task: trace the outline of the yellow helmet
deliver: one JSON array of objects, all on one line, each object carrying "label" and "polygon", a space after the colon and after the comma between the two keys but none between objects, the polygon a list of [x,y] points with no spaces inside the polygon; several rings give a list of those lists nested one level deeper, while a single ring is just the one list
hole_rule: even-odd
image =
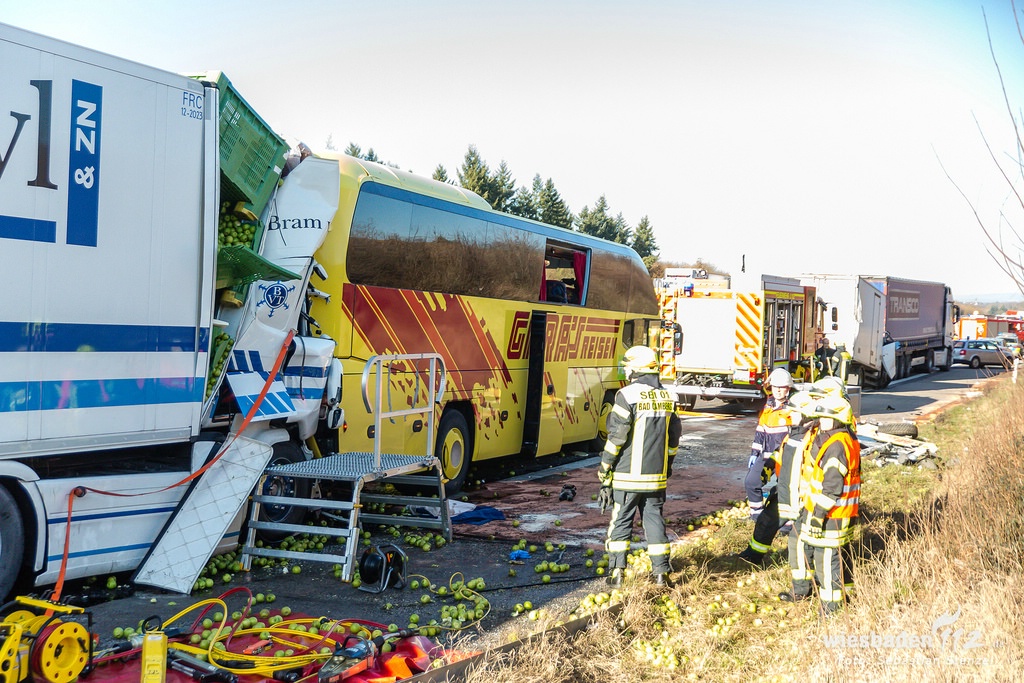
[{"label": "yellow helmet", "polygon": [[826,376],[819,379],[812,384],[812,390],[823,394],[827,396],[835,395],[848,400],[848,395],[845,383],[842,379],[834,376]]},{"label": "yellow helmet", "polygon": [[817,402],[814,411],[814,417],[825,418],[830,418],[846,425],[852,425],[854,421],[853,411],[850,402],[841,396],[833,394],[822,396]]},{"label": "yellow helmet", "polygon": [[648,347],[639,345],[632,347],[626,351],[623,361],[623,367],[627,372],[636,373],[658,373],[658,361],[657,356],[654,350]]},{"label": "yellow helmet", "polygon": [[790,395],[788,403],[791,410],[803,416],[810,417],[815,417],[814,413],[818,399],[822,396],[805,390],[796,392]]}]

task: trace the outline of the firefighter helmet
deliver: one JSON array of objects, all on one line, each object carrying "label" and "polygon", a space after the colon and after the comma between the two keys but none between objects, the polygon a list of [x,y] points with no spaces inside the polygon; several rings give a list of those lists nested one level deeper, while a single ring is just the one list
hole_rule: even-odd
[{"label": "firefighter helmet", "polygon": [[781,368],[777,368],[769,374],[767,383],[769,387],[787,387],[792,389],[794,385],[792,377],[788,370]]},{"label": "firefighter helmet", "polygon": [[651,348],[637,345],[632,347],[626,351],[623,362],[623,366],[627,373],[658,373],[658,361],[656,353]]},{"label": "firefighter helmet", "polygon": [[845,425],[853,425],[854,419],[852,407],[849,401],[838,395],[826,395],[817,400],[814,412],[814,416],[820,418],[830,418]]},{"label": "firefighter helmet", "polygon": [[821,396],[807,391],[799,391],[792,394],[789,398],[788,403],[791,409],[798,414],[807,417],[816,417],[814,413],[818,398]]},{"label": "firefighter helmet", "polygon": [[812,390],[819,392],[826,395],[832,395],[839,396],[848,400],[848,395],[845,382],[838,377],[832,376],[826,376],[819,379],[812,384]]}]

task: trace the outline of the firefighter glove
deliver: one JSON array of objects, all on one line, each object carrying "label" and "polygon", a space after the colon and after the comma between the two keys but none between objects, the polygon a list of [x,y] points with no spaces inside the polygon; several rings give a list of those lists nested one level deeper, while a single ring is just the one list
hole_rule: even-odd
[{"label": "firefighter glove", "polygon": [[597,472],[599,481],[603,486],[609,486],[611,482],[612,476],[612,469],[607,467],[603,463],[599,467]]},{"label": "firefighter glove", "polygon": [[810,515],[805,529],[807,536],[818,539],[824,538],[824,518],[814,515]]},{"label": "firefighter glove", "polygon": [[601,514],[605,513],[607,509],[613,505],[612,496],[612,490],[610,486],[602,486],[598,495],[598,500]]},{"label": "firefighter glove", "polygon": [[757,460],[757,456],[752,454],[749,458],[748,461],[748,469],[753,468]]}]

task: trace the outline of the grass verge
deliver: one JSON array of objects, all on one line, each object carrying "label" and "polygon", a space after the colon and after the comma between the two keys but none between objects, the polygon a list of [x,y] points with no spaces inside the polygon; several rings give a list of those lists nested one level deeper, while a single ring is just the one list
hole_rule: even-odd
[{"label": "grass verge", "polygon": [[468,674],[469,682],[532,681],[579,682],[704,680],[709,681],[843,681],[855,678],[884,681],[1017,681],[1023,660],[1020,633],[1024,625],[1024,388],[1004,376],[985,385],[984,395],[941,414],[921,429],[921,437],[939,445],[938,469],[864,463],[860,529],[854,545],[856,594],[842,614],[827,619],[820,614],[816,599],[792,605],[776,597],[790,586],[784,536],[775,540],[773,566],[755,571],[732,556],[747,545],[751,524],[726,514],[716,525],[698,530],[672,550],[677,587],[662,593],[639,578],[613,597],[623,608],[614,618],[597,609],[592,627],[572,637],[554,635],[502,657],[490,658]]}]

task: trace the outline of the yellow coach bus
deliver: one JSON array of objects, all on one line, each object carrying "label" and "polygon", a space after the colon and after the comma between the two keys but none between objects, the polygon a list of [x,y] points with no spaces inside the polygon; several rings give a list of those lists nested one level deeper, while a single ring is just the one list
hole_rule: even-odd
[{"label": "yellow coach bus", "polygon": [[[331,301],[313,300],[310,313],[324,333],[337,341],[336,354],[343,366],[342,399],[345,425],[331,434],[318,434],[318,442],[337,452],[371,451],[374,419],[364,410],[360,383],[366,360],[374,355],[434,352],[442,355],[448,374],[444,399],[437,411],[436,450],[452,493],[462,488],[472,462],[522,453],[536,457],[561,451],[562,445],[596,440],[606,403],[623,381],[619,363],[626,347],[646,343],[657,325],[658,305],[651,279],[639,256],[629,247],[492,210],[482,198],[468,190],[344,155],[338,159],[341,178],[340,207],[315,258],[331,276],[320,285]],[[426,453],[425,432],[420,422],[412,419],[382,428],[381,451],[396,453]],[[400,395],[418,385],[401,374],[391,380],[390,399],[396,410],[412,400]]]}]

